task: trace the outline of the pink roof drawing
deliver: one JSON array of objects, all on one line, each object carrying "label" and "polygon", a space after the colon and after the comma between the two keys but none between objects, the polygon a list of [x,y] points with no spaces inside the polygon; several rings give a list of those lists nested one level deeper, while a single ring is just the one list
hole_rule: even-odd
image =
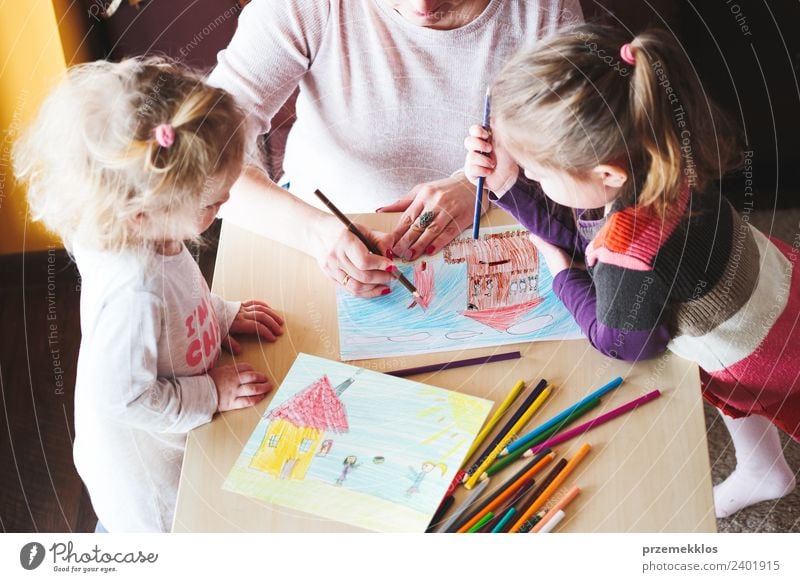
[{"label": "pink roof drawing", "polygon": [[299,427],[308,427],[320,430],[330,430],[341,433],[349,430],[345,407],[331,386],[327,375],[319,379],[270,412],[266,417],[267,419],[282,418]]}]

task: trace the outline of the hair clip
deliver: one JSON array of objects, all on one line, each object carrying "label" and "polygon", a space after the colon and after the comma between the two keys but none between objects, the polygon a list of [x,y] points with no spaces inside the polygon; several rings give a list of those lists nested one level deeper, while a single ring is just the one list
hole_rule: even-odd
[{"label": "hair clip", "polygon": [[636,60],[630,43],[626,43],[621,46],[620,51],[620,55],[623,61],[630,65],[635,65]]},{"label": "hair clip", "polygon": [[154,131],[156,142],[163,148],[169,148],[173,145],[175,138],[175,133],[173,128],[169,123],[164,123],[157,126]]}]

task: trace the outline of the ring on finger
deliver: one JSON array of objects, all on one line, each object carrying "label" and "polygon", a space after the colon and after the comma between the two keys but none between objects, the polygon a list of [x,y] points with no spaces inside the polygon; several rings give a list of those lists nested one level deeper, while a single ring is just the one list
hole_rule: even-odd
[{"label": "ring on finger", "polygon": [[434,217],[434,211],[426,210],[420,214],[418,220],[419,226],[421,230],[428,228],[433,221]]},{"label": "ring on finger", "polygon": [[342,286],[345,287],[346,287],[348,283],[351,279],[351,277],[347,272],[341,282]]}]

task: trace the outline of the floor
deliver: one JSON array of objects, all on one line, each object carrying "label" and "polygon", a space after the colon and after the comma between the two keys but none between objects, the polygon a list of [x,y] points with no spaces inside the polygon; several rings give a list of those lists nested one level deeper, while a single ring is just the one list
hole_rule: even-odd
[{"label": "floor", "polygon": [[[79,277],[63,252],[44,253],[0,265],[0,318],[5,328],[0,338],[0,394],[3,412],[0,421],[0,532],[89,532],[94,530],[96,520],[87,494],[72,464],[71,447],[74,434],[72,389],[75,377],[79,332]],[[800,532],[800,491],[799,487],[794,493],[776,502],[764,502],[718,522],[720,532]],[[714,409],[706,407],[710,459],[714,484],[720,481],[736,466],[727,432]],[[754,213],[753,220],[761,229],[785,240],[791,240],[800,228],[800,209],[773,213]],[[210,279],[216,250],[217,224],[210,233],[208,245],[194,251],[205,275]],[[800,444],[784,438],[785,452],[791,466],[800,473]]]}]

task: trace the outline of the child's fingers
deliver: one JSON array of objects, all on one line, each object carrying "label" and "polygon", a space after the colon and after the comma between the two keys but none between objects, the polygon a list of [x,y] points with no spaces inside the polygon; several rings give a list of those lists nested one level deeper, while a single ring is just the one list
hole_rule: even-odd
[{"label": "child's fingers", "polygon": [[256,396],[251,396],[241,397],[237,398],[232,402],[230,410],[240,409],[258,404],[261,401],[266,397],[266,394],[261,394]]},{"label": "child's fingers", "polygon": [[494,159],[494,156],[485,156],[476,152],[468,152],[466,159],[466,165],[475,168],[484,168],[490,172],[492,171],[497,164]]},{"label": "child's fingers", "polygon": [[489,131],[479,124],[475,124],[469,127],[469,133],[470,136],[486,140],[490,139],[491,135]]},{"label": "child's fingers", "polygon": [[259,310],[246,311],[242,313],[242,317],[246,320],[256,321],[270,330],[275,335],[281,335],[283,332],[281,326],[272,316],[266,308],[261,307]]},{"label": "child's fingers", "polygon": [[243,303],[242,306],[244,312],[253,312],[255,311],[265,313],[268,315],[280,325],[284,325],[284,321],[278,312],[265,303],[261,302],[247,302],[248,304]]},{"label": "child's fingers", "polygon": [[272,390],[272,386],[271,382],[267,381],[266,382],[246,384],[237,388],[236,393],[236,398],[257,396],[266,394]]},{"label": "child's fingers", "polygon": [[257,335],[263,339],[271,342],[276,341],[276,337],[268,327],[267,327],[259,321],[252,319],[245,319],[238,322],[236,326],[236,333],[241,333]]},{"label": "child's fingers", "polygon": [[260,372],[254,371],[248,371],[243,373],[240,372],[239,377],[240,387],[249,384],[256,384],[263,383],[268,381],[266,376]]},{"label": "child's fingers", "polygon": [[471,152],[477,152],[490,153],[493,149],[491,143],[485,140],[473,137],[467,137],[464,141],[464,145],[467,150]]}]

